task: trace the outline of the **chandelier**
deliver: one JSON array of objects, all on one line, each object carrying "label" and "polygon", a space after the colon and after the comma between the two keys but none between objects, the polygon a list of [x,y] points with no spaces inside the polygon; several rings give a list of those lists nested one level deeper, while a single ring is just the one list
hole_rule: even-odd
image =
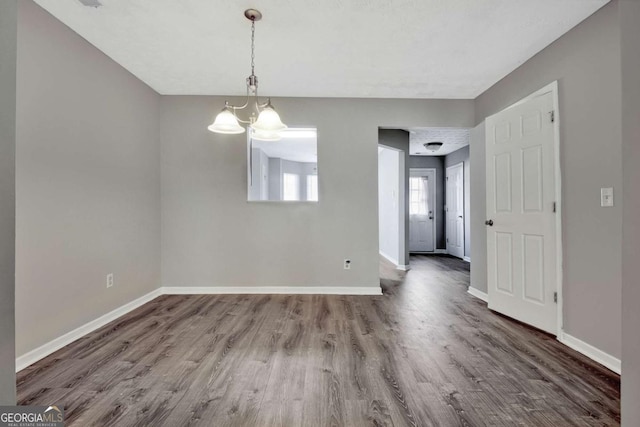
[{"label": "chandelier", "polygon": [[[244,13],[245,17],[251,21],[251,75],[246,79],[247,91],[247,95],[246,102],[240,106],[234,106],[225,100],[225,106],[208,128],[212,132],[224,134],[240,134],[245,132],[245,128],[240,123],[246,124],[252,129],[252,139],[270,141],[276,141],[281,138],[280,133],[288,127],[282,122],[278,114],[273,107],[269,97],[265,103],[261,103],[258,97],[258,79],[254,72],[255,64],[255,23],[263,18],[261,12],[255,9],[247,9]],[[250,107],[254,110],[251,114],[248,120],[242,120],[237,116],[236,111]],[[257,121],[254,115],[258,114]]]}]

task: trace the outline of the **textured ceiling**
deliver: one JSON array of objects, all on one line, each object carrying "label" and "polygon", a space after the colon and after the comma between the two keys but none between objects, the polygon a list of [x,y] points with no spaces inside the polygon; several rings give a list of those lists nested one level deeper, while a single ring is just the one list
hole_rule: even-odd
[{"label": "textured ceiling", "polygon": [[[412,128],[410,131],[410,155],[442,156],[453,152],[469,144],[470,138],[470,130],[463,128]],[[423,144],[436,141],[443,142],[443,146],[435,152],[429,151],[425,149]]]},{"label": "textured ceiling", "polygon": [[525,61],[605,4],[608,0],[387,0],[260,0],[102,0],[99,8],[88,7],[75,0],[34,0],[52,14],[161,94],[196,94],[241,95],[245,94],[245,79],[250,73],[250,24],[242,14],[247,7],[258,7],[265,18],[256,24],[256,73],[259,77],[261,94],[277,96],[414,98],[474,98]]}]

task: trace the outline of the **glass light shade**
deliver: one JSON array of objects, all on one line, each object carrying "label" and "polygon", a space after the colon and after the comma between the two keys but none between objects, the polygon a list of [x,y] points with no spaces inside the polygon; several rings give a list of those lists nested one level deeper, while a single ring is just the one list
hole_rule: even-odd
[{"label": "glass light shade", "polygon": [[262,131],[268,133],[276,133],[282,131],[288,127],[284,124],[283,124],[278,114],[271,105],[267,105],[260,113],[256,122],[252,124],[252,128],[258,131]]},{"label": "glass light shade", "polygon": [[251,136],[253,140],[268,141],[277,141],[281,140],[282,136],[279,132],[270,132],[259,130],[254,129]]},{"label": "glass light shade", "polygon": [[233,113],[229,108],[225,107],[216,117],[214,122],[207,129],[213,132],[224,134],[240,134],[245,132],[245,129],[239,124],[238,120]]}]

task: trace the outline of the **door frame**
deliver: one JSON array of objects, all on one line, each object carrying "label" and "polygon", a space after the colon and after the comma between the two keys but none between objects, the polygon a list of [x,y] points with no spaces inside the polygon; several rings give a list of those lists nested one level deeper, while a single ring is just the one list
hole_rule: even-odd
[{"label": "door frame", "polygon": [[555,231],[557,268],[556,269],[557,315],[557,327],[556,336],[558,340],[563,341],[563,329],[563,268],[562,211],[562,181],[560,147],[560,134],[561,118],[559,104],[559,98],[558,81],[556,80],[516,102],[494,114],[488,117],[498,114],[545,94],[551,93],[553,101],[554,121],[554,159],[556,211]]},{"label": "door frame", "polygon": [[[408,252],[408,198],[406,193],[408,188],[408,182],[406,182],[407,164],[405,160],[406,152],[393,146],[389,146],[382,143],[378,143],[378,156],[381,149],[397,152],[399,159],[399,177],[398,200],[399,230],[398,240],[399,250],[397,264],[383,255],[384,258],[395,264],[397,269],[403,271],[407,271],[410,269]],[[378,230],[380,226],[379,208],[377,208],[378,218]],[[378,251],[380,255],[380,242],[378,238]],[[379,177],[379,161],[376,170]],[[377,198],[379,195],[379,187],[376,193]],[[378,182],[376,179],[376,185],[378,188]]]},{"label": "door frame", "polygon": [[[426,176],[424,175],[412,175],[412,172],[420,173],[424,173],[433,172],[434,179],[433,182],[434,191],[433,192],[433,217],[432,232],[433,246],[434,250],[430,252],[410,251],[410,253],[427,254],[433,254],[437,253],[436,237],[437,211],[437,168],[409,168],[409,179],[412,176]],[[410,223],[409,226],[410,229]]]},{"label": "door frame", "polygon": [[451,255],[449,248],[449,243],[447,229],[447,220],[448,206],[447,201],[449,196],[448,187],[448,170],[454,168],[460,167],[462,170],[463,199],[463,205],[462,209],[463,213],[463,232],[462,243],[463,247],[462,252],[462,256],[460,259],[464,260],[466,251],[466,244],[465,240],[466,236],[466,232],[464,224],[466,220],[466,216],[464,216],[465,207],[464,203],[464,194],[466,189],[464,183],[465,177],[465,173],[464,161],[459,162],[445,167],[445,186],[444,190],[445,196],[445,236],[446,250],[447,254]]}]

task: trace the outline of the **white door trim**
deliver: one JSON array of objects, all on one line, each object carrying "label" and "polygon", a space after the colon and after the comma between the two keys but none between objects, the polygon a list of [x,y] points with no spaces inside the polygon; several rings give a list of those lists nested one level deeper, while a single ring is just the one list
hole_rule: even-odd
[{"label": "white door trim", "polygon": [[[563,257],[562,234],[562,180],[560,157],[560,127],[561,123],[560,118],[559,100],[558,81],[556,80],[497,113],[495,115],[545,94],[551,93],[553,98],[554,120],[555,124],[554,129],[554,151],[555,173],[556,214],[556,255],[557,259],[556,278],[557,306],[557,330],[556,335],[559,339],[564,334],[563,325]],[[493,115],[487,117],[492,117]]]},{"label": "white door trim", "polygon": [[[433,172],[434,180],[433,202],[434,206],[433,213],[433,219],[432,230],[433,244],[434,252],[423,252],[426,253],[435,253],[437,249],[436,238],[437,209],[437,169],[433,168],[409,168],[409,175],[411,178],[412,172],[419,173],[426,173]],[[424,176],[423,174],[418,176]],[[413,252],[416,253],[421,253],[419,252]]]},{"label": "white door trim", "polygon": [[[408,165],[405,161],[405,151],[397,148],[378,143],[379,154],[381,148],[399,153],[399,178],[398,201],[399,229],[398,241],[399,249],[398,259],[396,264],[407,272],[410,268],[410,264],[408,254],[408,249],[407,230],[409,226],[408,221],[408,199],[406,194],[408,182],[406,182],[406,173]],[[380,226],[379,209],[378,211],[378,227]],[[377,170],[377,175],[379,175],[379,164]],[[378,240],[378,248],[380,248],[380,243]],[[385,258],[389,259],[386,255]]]}]

